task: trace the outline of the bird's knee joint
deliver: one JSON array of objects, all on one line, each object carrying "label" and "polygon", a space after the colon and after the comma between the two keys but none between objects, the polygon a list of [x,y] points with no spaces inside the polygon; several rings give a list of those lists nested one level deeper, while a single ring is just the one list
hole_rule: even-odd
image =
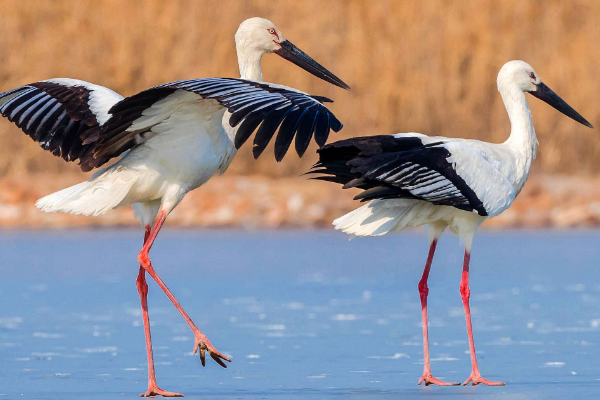
[{"label": "bird's knee joint", "polygon": [[429,292],[429,290],[426,282],[420,281],[418,285],[418,289],[421,296],[423,296],[427,297]]},{"label": "bird's knee joint", "polygon": [[150,266],[151,268],[151,262],[147,251],[142,250],[138,255],[138,261],[141,266],[145,269],[147,270]]},{"label": "bird's knee joint", "polygon": [[462,297],[467,299],[470,298],[470,290],[468,285],[465,285],[461,284],[460,287],[460,292]]}]

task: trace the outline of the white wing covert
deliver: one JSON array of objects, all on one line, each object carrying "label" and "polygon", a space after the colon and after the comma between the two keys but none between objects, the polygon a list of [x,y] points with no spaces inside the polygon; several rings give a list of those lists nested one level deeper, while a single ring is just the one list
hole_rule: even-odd
[{"label": "white wing covert", "polygon": [[483,202],[483,205],[489,217],[493,217],[498,215],[509,207],[514,201],[517,195],[515,188],[510,182],[496,167],[498,162],[482,149],[470,145],[465,141],[451,141],[443,144],[450,151],[453,167],[458,175],[462,177],[469,187],[476,193],[478,198]]}]

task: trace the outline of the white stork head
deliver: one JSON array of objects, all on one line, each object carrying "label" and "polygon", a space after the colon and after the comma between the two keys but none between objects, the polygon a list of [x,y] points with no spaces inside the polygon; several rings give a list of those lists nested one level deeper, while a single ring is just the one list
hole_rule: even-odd
[{"label": "white stork head", "polygon": [[279,42],[287,40],[281,31],[270,21],[266,19],[257,17],[253,17],[246,20],[241,23],[235,35],[236,46],[238,50],[252,50],[264,53],[271,53],[280,48]]},{"label": "white stork head", "polygon": [[501,93],[516,85],[521,91],[529,93],[550,105],[565,115],[582,124],[591,128],[593,127],[589,122],[563,100],[547,86],[543,83],[539,76],[529,64],[523,61],[516,60],[505,63],[499,72],[497,80],[498,88]]},{"label": "white stork head", "polygon": [[523,61],[517,60],[512,60],[503,65],[498,75],[497,81],[499,86],[503,84],[517,84],[522,91],[527,92],[536,90],[536,85],[542,82],[539,76],[529,64]]},{"label": "white stork head", "polygon": [[242,77],[261,80],[260,61],[263,55],[269,53],[274,53],[291,62],[299,66],[308,72],[336,86],[349,90],[349,86],[336,76],[318,63],[284,37],[282,32],[270,21],[262,18],[254,17],[246,20],[241,23],[235,35],[235,40]]}]

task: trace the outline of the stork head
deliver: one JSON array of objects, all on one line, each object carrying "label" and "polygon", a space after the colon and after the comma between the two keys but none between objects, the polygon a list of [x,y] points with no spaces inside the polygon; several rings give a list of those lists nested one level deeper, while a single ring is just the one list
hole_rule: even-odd
[{"label": "stork head", "polygon": [[268,53],[274,53],[291,62],[299,66],[308,72],[336,86],[349,90],[349,86],[336,76],[318,63],[288,40],[278,28],[269,20],[257,17],[246,19],[241,23],[235,35],[235,39],[238,57],[250,57],[255,56],[259,60],[262,55]]},{"label": "stork head", "polygon": [[523,61],[517,60],[506,62],[499,72],[497,81],[499,90],[504,86],[511,85],[517,85],[523,92],[527,92],[550,105],[562,113],[576,121],[588,127],[593,128],[591,124],[547,86],[542,81],[539,76],[529,64]]}]

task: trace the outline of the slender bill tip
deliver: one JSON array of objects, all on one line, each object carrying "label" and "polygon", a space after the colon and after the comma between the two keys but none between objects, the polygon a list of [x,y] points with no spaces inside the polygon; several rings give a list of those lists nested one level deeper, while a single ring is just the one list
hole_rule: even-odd
[{"label": "slender bill tip", "polygon": [[351,90],[350,86],[348,85],[339,78],[317,62],[309,56],[288,40],[279,43],[280,48],[274,51],[274,53],[291,62],[297,65],[308,72],[321,79],[334,85],[347,90]]},{"label": "slender bill tip", "polygon": [[592,128],[594,126],[580,114],[570,106],[544,83],[542,82],[536,85],[536,90],[529,91],[530,94],[539,99],[545,102],[565,115],[587,127]]}]

